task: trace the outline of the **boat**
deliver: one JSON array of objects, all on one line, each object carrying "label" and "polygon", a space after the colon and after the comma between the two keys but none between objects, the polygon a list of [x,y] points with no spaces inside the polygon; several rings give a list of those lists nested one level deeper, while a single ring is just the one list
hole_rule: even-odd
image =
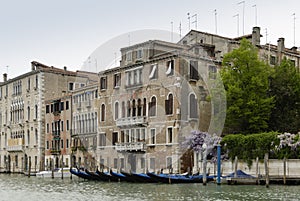
[{"label": "boat", "polygon": [[34,175],[38,178],[60,178],[69,177],[71,176],[70,169],[71,168],[57,168],[52,171],[50,170],[48,171],[44,171],[38,172]]},{"label": "boat", "polygon": [[87,174],[93,179],[91,180],[105,181],[109,181],[99,175],[95,172],[92,172],[86,169],[85,172]]},{"label": "boat", "polygon": [[97,169],[96,172],[97,175],[103,179],[101,180],[115,182],[119,181],[119,179],[115,177],[112,176],[112,174],[111,176],[109,172],[102,172]]},{"label": "boat", "polygon": [[[154,180],[160,183],[167,183],[171,184],[182,183],[202,183],[203,181],[203,175],[189,175],[171,174],[157,174],[149,172],[146,174]],[[215,177],[211,176],[207,176],[207,181],[213,181]]]},{"label": "boat", "polygon": [[124,174],[115,172],[114,173],[111,169],[110,171],[110,175],[113,177],[117,178],[120,182],[123,181],[132,182],[133,180],[128,177],[127,178]]},{"label": "boat", "polygon": [[144,173],[135,173],[133,172],[132,171],[131,176],[136,182],[145,183],[154,183],[157,181],[151,178],[151,177]]},{"label": "boat", "polygon": [[246,173],[241,170],[237,170],[236,173],[234,172],[222,177],[222,183],[233,184],[244,184],[248,185],[257,184],[262,184],[266,183],[261,179],[263,178],[258,178]]},{"label": "boat", "polygon": [[72,172],[70,173],[84,179],[91,180],[95,180],[95,178],[94,178],[88,174],[84,171],[81,171],[81,170],[77,168],[77,169],[72,168],[71,167],[69,171]]}]

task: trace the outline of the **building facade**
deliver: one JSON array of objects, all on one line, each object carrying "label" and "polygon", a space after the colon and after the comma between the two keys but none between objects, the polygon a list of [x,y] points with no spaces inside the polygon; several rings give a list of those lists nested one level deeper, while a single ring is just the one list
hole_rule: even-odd
[{"label": "building facade", "polygon": [[0,85],[0,105],[1,109],[0,120],[0,172],[27,172],[29,171],[34,172],[45,169],[45,137],[46,127],[45,122],[46,112],[45,101],[51,97],[59,97],[73,90],[81,85],[87,85],[90,81],[89,73],[77,71],[78,72],[68,71],[66,67],[62,69],[47,66],[37,62],[31,62],[32,68],[30,72],[8,80],[5,74],[3,81]]}]

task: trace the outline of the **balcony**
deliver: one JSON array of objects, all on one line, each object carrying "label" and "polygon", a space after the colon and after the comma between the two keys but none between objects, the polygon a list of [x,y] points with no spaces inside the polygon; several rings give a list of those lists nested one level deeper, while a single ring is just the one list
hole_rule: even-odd
[{"label": "balcony", "polygon": [[116,120],[116,124],[118,127],[122,127],[139,126],[146,126],[147,122],[146,123],[146,119],[145,117],[137,116],[139,117],[135,117],[121,118]]},{"label": "balcony", "polygon": [[56,148],[52,148],[50,151],[51,154],[54,155],[60,155],[61,154],[61,150]]},{"label": "balcony", "polygon": [[24,139],[22,138],[19,138],[15,139],[8,139],[8,142],[7,151],[12,152],[24,151],[23,150],[24,146]]},{"label": "balcony", "polygon": [[116,150],[119,151],[140,151],[144,152],[146,151],[146,147],[145,142],[131,142],[127,143],[117,143],[116,146]]}]

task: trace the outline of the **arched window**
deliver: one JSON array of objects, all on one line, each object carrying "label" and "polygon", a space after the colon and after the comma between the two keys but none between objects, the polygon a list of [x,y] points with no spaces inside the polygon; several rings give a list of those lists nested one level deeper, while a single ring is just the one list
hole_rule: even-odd
[{"label": "arched window", "polygon": [[189,117],[192,118],[198,118],[198,107],[197,100],[195,94],[190,94],[189,99]]},{"label": "arched window", "polygon": [[101,107],[101,121],[105,121],[105,111],[106,113],[105,108],[105,104],[102,104]]},{"label": "arched window", "polygon": [[165,110],[167,115],[169,115],[173,114],[173,95],[171,94],[169,94],[167,98],[167,100],[165,100]]},{"label": "arched window", "polygon": [[30,107],[28,105],[27,110],[27,118],[29,122],[30,119]]},{"label": "arched window", "polygon": [[138,99],[137,108],[137,116],[142,116],[142,106],[141,99]]},{"label": "arched window", "polygon": [[119,119],[119,102],[115,102],[114,112],[114,116],[115,118],[114,117],[115,120]]},{"label": "arched window", "polygon": [[131,105],[129,99],[127,102],[127,117],[130,117],[131,115]]},{"label": "arched window", "polygon": [[149,104],[149,116],[156,116],[156,98],[154,95],[151,99],[150,103]]},{"label": "arched window", "polygon": [[136,102],[134,99],[132,102],[132,116],[135,117],[136,115]]}]

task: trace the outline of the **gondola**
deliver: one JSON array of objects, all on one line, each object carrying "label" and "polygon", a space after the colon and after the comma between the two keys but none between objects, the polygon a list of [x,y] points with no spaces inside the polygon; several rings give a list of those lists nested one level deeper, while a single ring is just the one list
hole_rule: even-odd
[{"label": "gondola", "polygon": [[119,180],[118,178],[111,176],[109,172],[100,172],[97,168],[96,173],[99,177],[100,177],[105,181],[118,182]]},{"label": "gondola", "polygon": [[119,181],[123,182],[122,181],[132,182],[132,179],[129,178],[124,175],[125,174],[114,172],[111,170],[110,169],[110,174],[111,176],[116,178],[120,180]]},{"label": "gondola", "polygon": [[108,180],[102,177],[95,172],[90,172],[90,171],[86,169],[85,172],[87,174],[94,180],[101,181],[108,181]]},{"label": "gondola", "polygon": [[70,168],[70,171],[72,174],[84,179],[91,180],[95,180],[94,178],[89,175],[85,172],[78,169],[79,168],[75,169]]},{"label": "gondola", "polygon": [[132,176],[135,181],[136,179],[136,182],[145,183],[156,183],[156,180],[152,179],[151,177],[144,173],[131,173],[131,178]]},{"label": "gondola", "polygon": [[[203,181],[203,175],[186,175],[168,174],[157,174],[149,172],[148,171],[147,175],[156,181],[160,183],[167,183],[171,184],[184,183],[202,183]],[[207,181],[211,181],[215,178],[212,176],[207,176]]]}]

